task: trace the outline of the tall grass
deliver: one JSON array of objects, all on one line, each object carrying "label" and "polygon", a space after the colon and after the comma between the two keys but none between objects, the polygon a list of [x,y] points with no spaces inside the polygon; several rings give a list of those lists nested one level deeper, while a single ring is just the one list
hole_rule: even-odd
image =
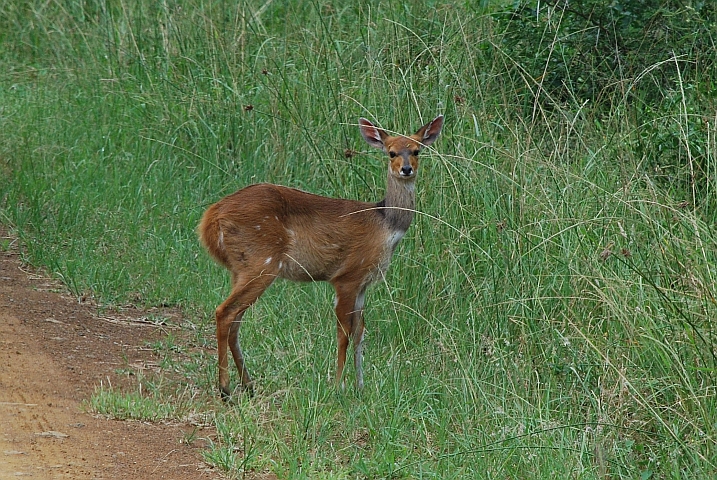
[{"label": "tall grass", "polygon": [[[102,305],[182,306],[194,330],[183,347],[171,341],[155,346],[177,388],[161,377],[148,395],[100,390],[90,404],[105,413],[122,404],[121,418],[203,415],[216,426],[217,435],[205,458],[237,477],[271,471],[281,478],[547,478],[707,478],[716,474],[715,317],[715,105],[696,103],[684,82],[650,116],[626,100],[609,111],[592,110],[584,101],[560,102],[542,96],[534,78],[515,76],[517,60],[503,49],[490,12],[472,2],[448,5],[392,1],[343,5],[329,2],[59,1],[0,3],[0,174],[0,219],[22,239],[26,259],[62,278],[76,295],[94,295]],[[362,115],[403,134],[439,113],[447,115],[443,136],[422,159],[418,191],[418,216],[396,254],[386,281],[370,290],[367,305],[366,389],[336,393],[329,379],[335,367],[335,325],[328,286],[276,283],[245,317],[241,337],[259,392],[231,407],[216,402],[212,312],[229,289],[226,274],[201,251],[193,231],[204,208],[224,195],[252,182],[278,182],[321,194],[369,200],[382,198],[386,168],[383,158],[364,147],[355,124]],[[649,154],[669,146],[675,169],[657,171]],[[143,412],[127,413],[127,406],[139,404]]]}]

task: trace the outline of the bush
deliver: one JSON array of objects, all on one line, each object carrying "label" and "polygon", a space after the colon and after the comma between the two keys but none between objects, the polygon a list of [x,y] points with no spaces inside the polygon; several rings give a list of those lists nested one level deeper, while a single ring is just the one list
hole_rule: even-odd
[{"label": "bush", "polygon": [[583,111],[594,115],[596,122],[605,123],[628,114],[636,127],[627,139],[639,166],[647,178],[668,190],[670,194],[706,211],[713,210],[713,200],[707,195],[710,167],[709,141],[716,105],[714,97],[717,75],[717,9],[712,1],[685,2],[678,0],[547,0],[518,0],[510,10],[494,15],[501,33],[501,41],[496,44],[509,60],[508,67],[516,81],[514,86],[526,112],[534,109]]},{"label": "bush", "polygon": [[679,0],[616,0],[608,3],[601,0],[552,1],[518,0],[510,10],[495,15],[504,34],[502,48],[512,57],[515,66],[528,80],[525,86],[536,93],[543,92],[555,101],[588,100],[602,106],[613,106],[627,97],[644,102],[659,102],[667,90],[674,89],[678,80],[677,68],[680,68],[683,79],[689,81],[699,75],[715,76],[715,41],[717,37],[717,11],[713,2],[699,1],[687,5]]}]

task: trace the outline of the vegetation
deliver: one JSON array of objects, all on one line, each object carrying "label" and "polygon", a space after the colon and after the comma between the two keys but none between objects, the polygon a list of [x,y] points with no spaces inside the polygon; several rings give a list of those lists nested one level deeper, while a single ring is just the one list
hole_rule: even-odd
[{"label": "vegetation", "polygon": [[[483,2],[302,2],[177,0],[121,2],[67,0],[17,2],[0,0],[0,175],[0,218],[23,242],[26,260],[60,276],[75,295],[92,295],[105,307],[127,304],[179,306],[187,313],[186,338],[154,344],[165,373],[126,393],[102,386],[88,406],[120,418],[203,418],[218,431],[205,458],[235,478],[273,472],[281,478],[709,478],[717,475],[717,354],[715,333],[717,127],[714,41],[717,36],[713,2],[612,1],[612,11],[597,10],[601,2],[519,2],[512,6]],[[276,283],[245,317],[241,339],[258,389],[254,399],[239,395],[233,407],[217,401],[212,311],[228,291],[227,275],[202,252],[193,230],[206,206],[249,182],[270,181],[325,195],[379,200],[384,190],[385,159],[363,145],[356,124],[361,115],[399,133],[415,129],[441,112],[447,117],[441,139],[422,155],[416,220],[397,251],[387,280],[369,291],[367,306],[366,388],[361,392],[334,390],[335,328],[329,286]],[[667,32],[659,41],[634,42],[657,25]]]}]

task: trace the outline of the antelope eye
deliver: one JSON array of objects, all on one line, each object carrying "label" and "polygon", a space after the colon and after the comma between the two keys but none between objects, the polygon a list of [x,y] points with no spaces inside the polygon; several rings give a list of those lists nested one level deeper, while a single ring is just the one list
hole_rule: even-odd
[{"label": "antelope eye", "polygon": [[420,150],[415,150],[413,153],[414,156],[418,156],[420,152]]},{"label": "antelope eye", "polygon": [[396,157],[396,153],[392,151],[390,151],[389,154],[390,158],[392,158]]}]

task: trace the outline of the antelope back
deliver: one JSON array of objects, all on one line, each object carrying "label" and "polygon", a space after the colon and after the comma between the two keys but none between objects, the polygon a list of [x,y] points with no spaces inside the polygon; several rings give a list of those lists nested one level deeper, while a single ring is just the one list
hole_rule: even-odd
[{"label": "antelope back", "polygon": [[385,235],[380,213],[376,212],[374,204],[350,200],[328,198],[286,187],[269,184],[257,184],[245,188],[225,198],[208,209],[203,218],[199,228],[202,241],[212,256],[229,270],[236,273],[245,272],[249,275],[270,274],[296,281],[329,280],[346,269],[358,257],[365,259],[366,265],[375,264],[380,256],[380,239]]}]

